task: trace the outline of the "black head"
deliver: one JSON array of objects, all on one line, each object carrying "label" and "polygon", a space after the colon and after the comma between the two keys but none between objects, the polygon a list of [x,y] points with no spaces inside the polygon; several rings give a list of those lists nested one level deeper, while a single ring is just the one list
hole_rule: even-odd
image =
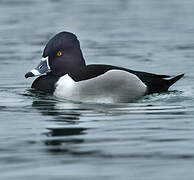
[{"label": "black head", "polygon": [[[51,39],[48,42],[43,52],[43,59],[41,62],[45,62],[46,59],[47,63],[43,63],[48,65],[48,67],[44,69],[49,69],[49,74],[52,75],[57,76],[61,76],[65,74],[70,73],[75,70],[85,66],[85,61],[82,54],[79,41],[76,36],[72,33],[68,32],[60,32]],[[28,73],[27,73],[25,77],[27,77],[44,74],[43,73],[39,71],[44,68],[43,67],[42,63],[40,63],[35,69]]]}]

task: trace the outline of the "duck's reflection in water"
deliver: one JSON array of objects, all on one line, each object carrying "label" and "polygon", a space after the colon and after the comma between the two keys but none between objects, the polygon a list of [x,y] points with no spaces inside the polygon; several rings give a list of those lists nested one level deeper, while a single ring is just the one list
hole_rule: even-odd
[{"label": "duck's reflection in water", "polygon": [[[83,155],[98,156],[103,153],[98,149],[95,148],[94,143],[96,139],[95,135],[93,133],[94,128],[91,124],[97,120],[95,119],[103,116],[108,114],[116,116],[120,113],[121,109],[128,107],[124,104],[109,104],[87,103],[82,103],[67,101],[58,101],[50,99],[45,99],[41,97],[38,97],[38,100],[34,101],[32,105],[35,108],[49,121],[49,127],[46,128],[47,132],[43,134],[46,135],[46,139],[43,141],[46,146],[48,151],[55,154],[60,154],[79,155],[77,156]],[[87,118],[91,117],[91,121]],[[121,114],[126,113],[122,111]],[[89,126],[88,123],[89,122],[91,123]],[[128,112],[128,108],[126,111]],[[83,117],[87,117],[86,119]]]},{"label": "duck's reflection in water", "polygon": [[43,134],[47,137],[44,141],[44,143],[47,147],[46,149],[50,152],[55,154],[59,154],[63,153],[68,154],[81,154],[85,153],[78,150],[80,149],[74,147],[84,142],[84,140],[81,136],[87,133],[87,128],[83,127],[82,126],[81,128],[79,123],[81,112],[80,114],[78,106],[69,103],[63,103],[55,101],[41,100],[37,100],[33,102],[32,106],[38,110],[44,116],[50,116],[53,118],[49,118],[49,121],[53,121],[56,123],[51,125],[47,128],[47,132]]}]

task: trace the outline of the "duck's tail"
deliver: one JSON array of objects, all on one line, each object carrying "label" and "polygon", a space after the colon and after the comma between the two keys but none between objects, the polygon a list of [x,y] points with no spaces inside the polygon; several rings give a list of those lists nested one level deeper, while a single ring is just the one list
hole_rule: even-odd
[{"label": "duck's tail", "polygon": [[184,76],[184,74],[181,74],[171,79],[167,80],[168,89],[170,86],[171,86]]},{"label": "duck's tail", "polygon": [[181,74],[173,78],[169,79],[166,79],[170,77],[169,76],[161,75],[156,75],[151,78],[152,79],[148,78],[144,79],[146,81],[144,81],[148,88],[148,89],[147,93],[150,94],[155,93],[159,93],[168,91],[169,87],[171,86],[185,75],[183,74]]}]

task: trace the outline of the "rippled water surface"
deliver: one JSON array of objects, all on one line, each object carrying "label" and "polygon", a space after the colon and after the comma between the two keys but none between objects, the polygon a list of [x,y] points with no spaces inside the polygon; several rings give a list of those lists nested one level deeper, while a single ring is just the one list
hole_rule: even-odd
[{"label": "rippled water surface", "polygon": [[[71,0],[0,0],[0,7],[0,124],[0,172],[2,180],[16,180],[81,179],[86,180],[97,179],[124,180],[128,179],[137,180],[141,179],[156,180],[189,180],[194,179],[194,86],[193,82],[194,76],[193,68],[194,62],[194,0],[165,0],[161,1],[149,0],[119,0],[105,1],[101,0],[95,1],[85,0],[81,1]],[[87,63],[103,63],[117,65],[136,70],[148,71],[154,73],[176,75],[185,72],[185,77],[173,86],[170,93],[150,95],[134,103],[116,104],[83,103],[57,99],[55,97],[31,93],[29,89],[33,79],[26,80],[23,75],[37,64],[40,60],[44,46],[48,39],[56,33],[63,30],[75,32],[80,40],[84,55]]]}]

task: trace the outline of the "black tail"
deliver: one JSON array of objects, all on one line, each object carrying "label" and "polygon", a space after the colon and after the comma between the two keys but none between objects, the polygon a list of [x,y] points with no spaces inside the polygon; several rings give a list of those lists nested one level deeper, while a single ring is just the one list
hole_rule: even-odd
[{"label": "black tail", "polygon": [[169,87],[175,83],[185,75],[183,74],[181,74],[169,80],[167,80],[168,87]]},{"label": "black tail", "polygon": [[148,92],[146,93],[150,94],[155,93],[159,93],[168,91],[169,87],[172,85],[184,76],[184,74],[180,74],[182,75],[179,75],[171,79],[165,79],[169,77],[168,76],[164,77],[166,76],[161,76],[157,75],[155,77],[154,74],[151,78],[151,75],[148,79],[148,77],[144,79],[144,83],[146,84],[148,88]]}]

